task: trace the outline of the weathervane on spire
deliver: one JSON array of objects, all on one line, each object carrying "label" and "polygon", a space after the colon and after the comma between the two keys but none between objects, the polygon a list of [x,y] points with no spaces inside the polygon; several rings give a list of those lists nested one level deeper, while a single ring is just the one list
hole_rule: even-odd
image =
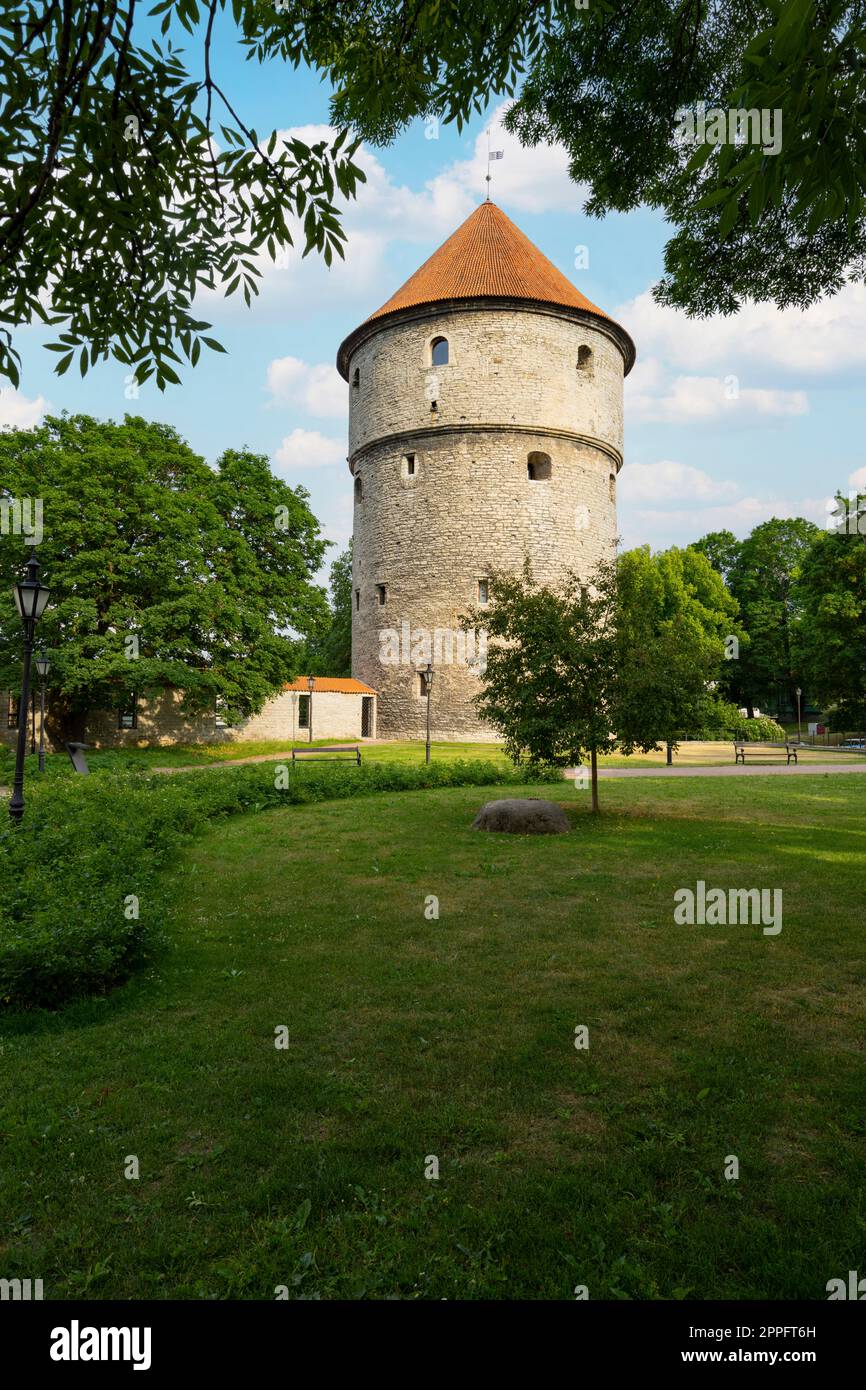
[{"label": "weathervane on spire", "polygon": [[488,146],[487,157],[487,172],[486,176],[487,190],[487,195],[486,200],[490,202],[490,187],[492,178],[490,165],[492,161],[503,159],[504,150],[491,150],[490,145],[490,129],[488,126],[487,133],[487,142]]}]

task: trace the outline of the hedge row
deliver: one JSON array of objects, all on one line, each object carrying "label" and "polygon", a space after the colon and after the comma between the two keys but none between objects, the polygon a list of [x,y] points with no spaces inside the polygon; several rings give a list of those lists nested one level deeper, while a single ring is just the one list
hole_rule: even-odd
[{"label": "hedge row", "polygon": [[[122,979],[160,948],[171,900],[171,881],[160,873],[178,846],[214,817],[258,811],[271,807],[395,791],[454,786],[531,783],[558,780],[559,772],[525,768],[499,769],[484,761],[459,760],[415,767],[391,764],[294,766],[284,787],[271,764],[164,775],[119,774],[27,786],[26,816],[20,827],[12,827],[0,803],[0,1003],[7,1007],[55,1007],[76,996],[102,990]],[[136,918],[131,897],[139,899],[139,914]]]}]

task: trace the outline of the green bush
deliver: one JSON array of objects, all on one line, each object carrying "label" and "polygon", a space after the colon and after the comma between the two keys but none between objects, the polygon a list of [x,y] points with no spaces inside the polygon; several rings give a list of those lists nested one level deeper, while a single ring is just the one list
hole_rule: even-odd
[{"label": "green bush", "polygon": [[751,719],[741,714],[735,704],[721,700],[713,700],[708,707],[706,725],[700,732],[691,736],[714,740],[725,739],[740,741],[769,742],[784,741],[786,737],[784,728],[768,716],[762,716]]},{"label": "green bush", "polygon": [[[19,827],[12,826],[5,814],[0,833],[0,1002],[7,1007],[55,1007],[77,995],[103,989],[123,978],[160,948],[171,903],[170,884],[160,872],[178,845],[214,817],[329,799],[432,787],[525,783],[560,780],[557,770],[495,769],[486,761],[457,760],[414,767],[388,763],[296,765],[272,763],[227,769],[208,769],[169,776],[116,773],[27,786],[26,817]],[[138,900],[139,916],[126,917],[132,895]],[[277,780],[275,766],[285,767],[288,778]]]}]

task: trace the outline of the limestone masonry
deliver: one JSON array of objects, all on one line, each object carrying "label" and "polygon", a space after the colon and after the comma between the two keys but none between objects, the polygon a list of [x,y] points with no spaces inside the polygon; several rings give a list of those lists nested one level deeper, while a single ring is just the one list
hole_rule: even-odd
[{"label": "limestone masonry", "polygon": [[613,557],[616,537],[616,480],[623,449],[623,377],[634,362],[634,346],[624,330],[582,296],[493,203],[483,203],[391,300],[344,340],[337,363],[350,388],[349,465],[354,478],[353,677],[378,690],[378,736],[423,738],[428,710],[421,668],[432,658],[435,674],[430,705],[434,739],[492,739],[473,708],[485,638],[467,641],[460,631],[461,615],[485,602],[485,582],[494,571],[517,571],[528,556],[537,580],[556,584],[569,568],[586,575],[602,557]]}]

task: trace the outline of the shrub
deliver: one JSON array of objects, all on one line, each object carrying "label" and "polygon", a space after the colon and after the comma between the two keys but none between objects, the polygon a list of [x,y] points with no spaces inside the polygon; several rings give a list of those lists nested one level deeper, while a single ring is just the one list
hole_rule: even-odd
[{"label": "shrub", "polygon": [[[161,872],[178,845],[214,817],[286,805],[394,791],[455,786],[505,784],[560,780],[557,770],[495,769],[486,761],[459,760],[416,767],[382,763],[358,767],[348,764],[288,765],[288,787],[277,786],[273,764],[186,772],[172,776],[117,773],[27,786],[26,820],[17,828],[7,821],[0,833],[0,1002],[7,1007],[56,1006],[77,995],[103,989],[126,976],[161,947],[171,903],[170,885]],[[127,918],[125,911],[130,894],[138,899],[139,915]]]},{"label": "shrub", "polygon": [[708,704],[706,723],[704,729],[692,736],[712,739],[729,739],[739,741],[749,741],[764,742],[784,741],[786,737],[783,727],[767,716],[762,716],[751,719],[741,714],[734,704],[721,700],[714,700]]}]

